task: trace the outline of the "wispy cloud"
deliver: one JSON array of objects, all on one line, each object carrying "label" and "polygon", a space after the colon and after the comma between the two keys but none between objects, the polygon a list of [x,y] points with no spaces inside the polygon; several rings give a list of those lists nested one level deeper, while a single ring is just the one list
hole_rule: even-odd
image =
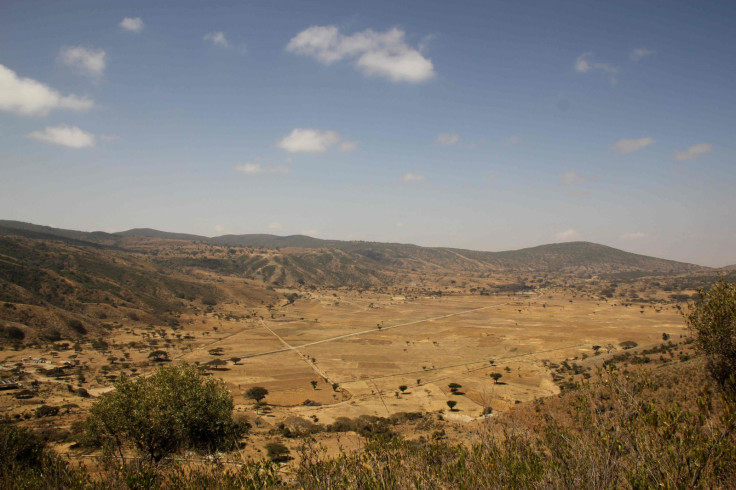
[{"label": "wispy cloud", "polygon": [[256,162],[243,163],[235,166],[234,170],[248,175],[265,174],[285,174],[290,171],[289,167],[280,165],[272,166],[265,166],[260,162],[256,161]]},{"label": "wispy cloud", "polygon": [[144,23],[140,17],[126,17],[120,22],[119,26],[123,29],[130,32],[138,33],[142,31],[144,27]]},{"label": "wispy cloud", "polygon": [[245,45],[236,45],[230,42],[226,35],[224,31],[217,31],[208,33],[203,36],[203,41],[211,43],[214,46],[224,49],[233,49],[242,54],[247,54],[247,49]]},{"label": "wispy cloud", "polygon": [[513,135],[506,139],[506,141],[510,144],[516,144],[521,142],[522,140],[521,136]]},{"label": "wispy cloud", "polygon": [[436,142],[444,146],[450,146],[456,144],[459,140],[459,135],[452,133],[439,133],[436,138]]},{"label": "wispy cloud", "polygon": [[229,47],[229,43],[224,32],[219,31],[217,32],[212,32],[204,35],[203,40],[211,42],[214,45],[219,46],[225,48]]},{"label": "wispy cloud", "polygon": [[[309,153],[316,154],[323,153],[341,141],[341,137],[337,132],[328,130],[320,130],[308,128],[296,128],[278,142],[276,146],[290,153]],[[345,150],[350,151],[349,142],[343,142],[348,144]]]},{"label": "wispy cloud", "polygon": [[346,59],[352,60],[357,69],[369,76],[380,76],[395,82],[404,82],[417,83],[426,81],[435,76],[434,67],[431,60],[425,57],[419,50],[408,45],[404,39],[405,34],[402,30],[394,28],[382,33],[370,29],[350,35],[341,34],[336,26],[313,26],[297,34],[286,46],[286,51],[311,57],[327,65]]},{"label": "wispy cloud", "polygon": [[621,235],[620,239],[626,241],[635,240],[640,239],[646,237],[646,234],[641,232],[632,232],[630,233],[626,233],[622,235]]},{"label": "wispy cloud", "polygon": [[714,147],[709,143],[701,143],[692,146],[684,150],[674,152],[674,159],[678,161],[684,161],[698,158],[712,151]]},{"label": "wispy cloud", "polygon": [[630,153],[641,149],[656,142],[657,141],[650,137],[645,137],[641,138],[627,139],[622,139],[613,144],[615,150],[619,153],[624,154]]},{"label": "wispy cloud", "polygon": [[104,50],[95,50],[89,49],[79,46],[67,47],[62,48],[59,54],[59,60],[66,65],[78,70],[83,74],[97,78],[103,75],[106,65],[106,54]]},{"label": "wispy cloud", "polygon": [[561,241],[572,241],[579,240],[581,236],[579,232],[573,229],[568,229],[555,234],[555,239]]},{"label": "wispy cloud", "polygon": [[588,179],[580,175],[574,171],[570,171],[563,173],[560,177],[560,181],[564,184],[569,185],[581,183],[589,181]]},{"label": "wispy cloud", "polygon": [[267,227],[270,230],[279,230],[283,229],[283,225],[279,222],[272,222],[268,224]]},{"label": "wispy cloud", "polygon": [[41,131],[36,131],[27,135],[28,138],[34,139],[48,143],[77,149],[91,147],[95,146],[95,138],[93,134],[82,130],[76,126],[72,126],[60,125],[62,126],[48,127]]},{"label": "wispy cloud", "polygon": [[427,179],[424,175],[416,173],[409,172],[402,176],[401,180],[405,182],[413,182],[424,181]]},{"label": "wispy cloud", "polygon": [[53,89],[44,84],[32,79],[18,77],[16,73],[0,64],[0,110],[11,112],[26,116],[45,116],[53,109],[66,109],[80,111],[90,110],[95,105],[91,99],[74,95],[63,96]]},{"label": "wispy cloud", "polygon": [[652,55],[656,52],[655,51],[642,48],[637,48],[639,49],[634,49],[630,54],[630,59],[633,61],[638,61],[648,56]]},{"label": "wispy cloud", "polygon": [[619,72],[618,68],[609,64],[593,61],[591,53],[584,53],[576,59],[574,66],[575,71],[579,73],[601,72],[611,75],[611,81],[615,83],[616,79],[615,75]]},{"label": "wispy cloud", "polygon": [[342,141],[339,146],[339,150],[342,152],[350,152],[354,150],[357,146],[357,143],[352,141]]}]

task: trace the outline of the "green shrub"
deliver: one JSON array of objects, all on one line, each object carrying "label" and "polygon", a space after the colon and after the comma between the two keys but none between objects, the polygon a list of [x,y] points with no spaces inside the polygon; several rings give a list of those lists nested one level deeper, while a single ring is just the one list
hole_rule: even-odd
[{"label": "green shrub", "polygon": [[695,348],[705,353],[710,374],[718,383],[721,387],[736,390],[736,333],[736,284],[729,283],[721,277],[710,290],[698,289],[699,298],[696,302],[688,304],[688,311],[685,315],[688,327],[694,334]]},{"label": "green shrub", "polygon": [[128,442],[155,462],[179,450],[190,448],[206,451],[212,451],[234,447],[243,427],[232,420],[233,400],[223,381],[215,378],[203,376],[195,366],[187,364],[159,368],[153,375],[132,380],[123,376],[115,385],[115,391],[101,396],[90,409],[91,414],[87,422],[88,438],[120,448],[123,441]]}]

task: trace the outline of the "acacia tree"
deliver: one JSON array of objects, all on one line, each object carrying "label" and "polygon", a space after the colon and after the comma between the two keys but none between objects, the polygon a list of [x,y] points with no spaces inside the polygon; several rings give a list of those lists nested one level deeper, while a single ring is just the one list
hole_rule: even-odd
[{"label": "acacia tree", "polygon": [[167,362],[170,360],[167,352],[163,350],[156,350],[149,353],[148,358],[155,362]]},{"label": "acacia tree", "polygon": [[503,376],[501,375],[503,374],[495,372],[490,374],[490,377],[494,380],[494,384],[498,384],[499,379]]},{"label": "acacia tree", "polygon": [[267,389],[259,386],[255,386],[247,390],[245,394],[247,398],[253,399],[256,403],[260,403],[263,398],[269,393]]},{"label": "acacia tree", "polygon": [[149,457],[152,462],[156,462],[173,453],[188,448],[211,451],[228,448],[240,434],[239,427],[232,421],[233,403],[232,396],[222,380],[203,376],[195,366],[185,363],[179,366],[162,367],[149,377],[141,377],[134,380],[123,376],[116,382],[114,391],[100,396],[90,409],[90,415],[85,423],[88,436],[106,446],[115,448],[122,457],[125,446],[130,444]]},{"label": "acacia tree", "polygon": [[736,284],[729,283],[722,276],[710,290],[701,289],[697,290],[699,297],[696,302],[688,304],[688,311],[685,316],[688,327],[694,334],[694,342],[696,347],[706,355],[708,369],[711,375],[721,387],[732,390],[736,389],[736,332]]}]

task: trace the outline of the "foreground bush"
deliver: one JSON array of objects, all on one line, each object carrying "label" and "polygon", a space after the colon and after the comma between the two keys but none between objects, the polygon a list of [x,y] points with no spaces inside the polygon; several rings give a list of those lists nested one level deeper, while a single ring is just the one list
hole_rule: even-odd
[{"label": "foreground bush", "polygon": [[113,449],[122,456],[127,445],[132,445],[153,462],[159,462],[165,457],[178,451],[191,448],[208,452],[233,448],[244,428],[232,421],[233,403],[232,397],[222,380],[203,376],[195,366],[187,364],[159,368],[153,375],[132,380],[123,376],[115,385],[115,391],[101,396],[90,409],[91,414],[86,424],[88,440]]},{"label": "foreground bush", "polygon": [[83,471],[71,467],[51,451],[47,449],[45,445],[32,430],[10,425],[3,420],[0,424],[0,488],[7,489],[68,488],[85,488],[91,486],[89,478]]},{"label": "foreground bush", "polygon": [[305,488],[653,488],[708,488],[731,487],[736,479],[736,399],[727,393],[713,394],[707,387],[702,391],[693,410],[688,410],[677,404],[657,404],[652,396],[657,388],[644,376],[625,376],[610,370],[602,373],[598,382],[580,389],[567,407],[570,416],[552,417],[532,430],[511,425],[487,428],[480,442],[470,446],[448,444],[444,442],[406,441],[397,438],[376,437],[361,453],[325,458],[319,450],[309,446],[302,451],[302,460],[296,475],[299,485]]},{"label": "foreground bush", "polygon": [[736,324],[736,284],[729,283],[721,277],[710,290],[698,290],[698,297],[697,301],[688,305],[688,311],[685,316],[689,328],[694,334],[694,339],[696,347],[705,354],[711,376],[724,388],[736,391]]}]

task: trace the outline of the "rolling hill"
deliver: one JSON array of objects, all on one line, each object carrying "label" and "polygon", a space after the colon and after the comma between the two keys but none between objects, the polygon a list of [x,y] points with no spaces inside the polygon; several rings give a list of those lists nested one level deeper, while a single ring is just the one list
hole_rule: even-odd
[{"label": "rolling hill", "polygon": [[106,324],[117,318],[135,318],[151,324],[176,324],[178,315],[184,310],[230,300],[256,305],[268,304],[281,296],[274,288],[371,288],[416,286],[430,292],[441,285],[455,284],[454,279],[472,278],[478,288],[526,287],[523,277],[557,277],[573,275],[584,279],[597,275],[615,280],[626,277],[712,275],[713,269],[636,254],[589,242],[560,243],[504,252],[486,252],[447,248],[423,247],[409,244],[324,240],[306,236],[228,235],[213,238],[147,229],[135,229],[120,233],[88,232],[61,229],[13,221],[0,221],[0,301],[7,305],[0,310],[5,327],[16,327],[41,336],[73,338],[91,332],[103,332]]},{"label": "rolling hill", "polygon": [[[282,236],[263,234],[225,235],[211,238],[197,235],[166,232],[145,228],[133,229],[118,233],[88,232],[61,229],[13,221],[0,221],[0,235],[18,235],[36,239],[62,240],[71,243],[104,246],[123,250],[136,249],[141,238],[188,242],[194,241],[224,247],[277,250],[285,257],[294,258],[308,269],[328,266],[331,261],[345,266],[368,267],[374,271],[387,268],[394,272],[398,270],[411,270],[481,272],[611,273],[632,272],[667,274],[709,270],[705,267],[631,253],[603,245],[587,242],[571,242],[550,244],[510,251],[490,252],[438,247],[424,247],[408,244],[353,241],[325,240],[302,235]],[[225,270],[233,268],[212,262],[213,267]],[[234,267],[246,271],[248,267]]]}]

